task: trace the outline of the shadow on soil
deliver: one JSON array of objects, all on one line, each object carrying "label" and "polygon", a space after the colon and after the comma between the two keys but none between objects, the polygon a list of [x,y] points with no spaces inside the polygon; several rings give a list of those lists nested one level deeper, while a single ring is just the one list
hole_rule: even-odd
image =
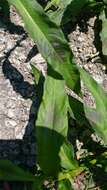
[{"label": "shadow on soil", "polygon": [[[97,163],[99,164],[97,166],[90,164],[91,157],[86,158],[84,161],[92,175],[95,183],[95,187],[88,189],[92,189],[101,188],[102,190],[106,190],[107,188],[107,169],[106,171],[107,163],[107,158],[106,160],[103,156],[99,156],[105,151],[107,151],[107,148],[102,146],[98,143],[92,140],[91,135],[93,132],[90,127],[91,127],[88,121],[84,121],[87,122],[87,126],[84,125],[82,126],[74,120],[71,120],[70,122],[68,134],[69,141],[74,145],[75,151],[77,151],[76,146],[76,142],[74,141],[78,138],[80,142],[83,142],[83,147],[81,148],[88,150],[88,152],[92,152],[94,156],[93,155],[93,159],[97,157],[98,159]],[[99,15],[100,7],[99,8],[90,10],[90,9],[88,6],[83,12],[82,10],[82,14],[79,15],[74,22],[71,21],[62,28],[66,36],[67,37],[71,32],[75,31],[77,24],[79,25],[79,28],[81,32],[87,33],[89,24],[88,25],[88,20],[94,16],[98,16]],[[99,56],[101,57],[102,63],[103,64],[105,64],[105,62],[107,59],[107,57],[104,57],[104,55],[102,55],[102,44],[100,38],[99,33],[101,30],[101,21],[98,19],[96,19],[94,27],[93,26],[94,32],[94,43],[97,50],[98,51],[100,52]],[[81,106],[83,105],[78,104],[78,108],[79,116],[73,106],[75,104],[75,100],[73,100],[72,109],[73,113],[75,117],[76,118],[80,120],[81,119],[77,117],[82,117],[84,114],[84,108]],[[82,121],[83,123],[85,122],[83,121]],[[80,113],[79,111],[80,109]]]},{"label": "shadow on soil", "polygon": [[[27,35],[22,27],[14,24],[10,22],[7,22],[3,17],[3,22],[5,25],[7,30],[12,34],[16,34],[21,35],[21,38],[17,41],[15,46],[6,53],[2,60],[2,72],[3,72],[6,79],[8,79],[13,87],[13,90],[18,93],[25,99],[30,99],[32,100],[32,104],[30,109],[29,118],[28,125],[27,123],[26,129],[25,136],[24,134],[23,140],[0,140],[0,159],[8,159],[12,161],[17,164],[21,164],[31,170],[34,168],[36,161],[36,148],[34,130],[35,117],[36,117],[38,103],[37,96],[37,87],[24,80],[24,78],[22,74],[10,63],[9,58],[12,52],[19,46],[21,42],[27,38]],[[26,61],[30,61],[31,58],[36,54],[37,50],[38,49],[34,46],[27,57]]]},{"label": "shadow on soil", "polygon": [[[25,99],[30,99],[32,100],[32,104],[30,109],[29,120],[27,125],[25,134],[22,140],[0,140],[0,159],[6,159],[10,160],[14,163],[19,165],[23,168],[26,168],[33,172],[34,172],[36,163],[36,150],[35,135],[35,131],[34,127],[38,108],[41,100],[43,87],[43,79],[41,79],[40,84],[37,86],[29,84],[29,82],[24,81],[24,78],[20,72],[12,65],[11,64],[9,60],[9,57],[13,51],[14,51],[17,46],[20,46],[20,42],[25,39],[26,39],[27,35],[23,29],[23,28],[19,26],[15,26],[14,24],[10,23],[8,29],[11,34],[16,33],[23,36],[22,37],[16,44],[5,56],[4,60],[2,64],[2,69],[5,77],[10,80],[11,85],[12,85],[14,90],[18,93]],[[82,139],[83,133],[87,126],[81,128],[79,124],[74,133],[73,128],[75,129],[75,127],[76,123],[74,121],[74,126],[70,128],[68,136],[69,136],[69,139],[73,144],[75,148],[75,139],[80,139],[80,141],[83,140],[84,144],[84,148],[87,148],[89,152],[90,151],[94,152],[97,155],[101,154],[106,149],[93,141],[92,142],[91,136],[90,138],[92,132],[89,132],[91,133],[87,135],[85,133],[85,138]],[[55,132],[47,129],[43,130],[45,131],[38,131],[41,135],[45,133],[49,133],[49,137],[52,141],[52,137],[55,137],[56,137],[56,141],[54,138],[53,139],[51,146],[51,150],[49,150],[53,153],[49,155],[48,154],[46,159],[48,164],[50,164],[50,166],[53,166],[52,162],[49,161],[51,160],[54,162],[56,159],[56,165],[59,171],[60,165],[60,160],[58,154],[61,146],[64,140],[62,136]],[[98,167],[92,167],[87,161],[87,165],[93,176],[95,183],[99,186],[104,190],[106,190],[107,188],[107,179],[107,174],[105,171],[105,166],[104,162],[102,168]],[[82,24],[80,21],[81,30],[85,32],[87,31],[87,21],[90,17],[88,15],[83,21],[82,19]],[[35,46],[34,46],[32,50],[30,51],[28,57],[27,55],[26,62],[28,62],[37,52],[37,50]],[[46,151],[50,148],[50,144],[48,142],[46,145]],[[54,152],[54,144],[56,144],[57,150],[58,151]],[[75,30],[76,23],[75,23],[73,28],[71,30]],[[71,31],[66,28],[66,33],[68,33]],[[84,110],[81,106],[81,110],[84,114]],[[32,150],[32,144],[33,146],[33,154],[31,154]],[[46,167],[43,164],[42,168]],[[27,152],[25,154],[25,150],[26,148]],[[12,188],[14,186],[13,182],[12,184]],[[15,182],[15,189],[17,187]],[[74,109],[74,114],[76,114],[75,111]],[[39,143],[43,143],[41,142],[39,141]],[[9,154],[6,153],[9,152]]]},{"label": "shadow on soil", "polygon": [[[29,120],[27,125],[25,134],[23,138],[23,140],[11,140],[3,142],[1,139],[0,143],[0,147],[3,147],[2,154],[1,152],[0,158],[5,159],[9,159],[17,163],[17,162],[21,163],[26,166],[30,167],[34,167],[35,163],[36,154],[35,141],[34,132],[34,128],[35,118],[37,110],[37,88],[33,85],[26,81],[24,81],[24,79],[21,73],[13,66],[11,64],[8,59],[3,62],[2,69],[5,77],[10,80],[10,82],[13,87],[14,91],[15,91],[21,95],[24,99],[31,99],[32,101],[32,103],[29,114]],[[7,152],[9,152],[9,155],[7,155]],[[33,148],[32,150],[32,146],[33,144]],[[9,151],[8,151],[9,149],[11,150]],[[12,148],[14,151],[13,150],[11,151]],[[13,77],[16,76],[15,78]],[[11,154],[12,152],[12,156]]]},{"label": "shadow on soil", "polygon": [[[76,18],[75,16],[72,22],[72,14],[71,17],[71,21],[67,23],[68,24],[64,25],[64,28],[62,25],[62,28],[66,36],[67,37],[71,32],[75,31],[75,30],[78,24],[80,32],[82,32],[87,33],[89,25],[88,20],[89,22],[89,19],[96,16],[96,20],[95,21],[94,26],[92,26],[94,31],[94,40],[93,42],[96,48],[99,53],[99,55],[101,59],[100,63],[104,64],[107,68],[106,64],[107,66],[107,56],[103,55],[102,48],[102,44],[100,36],[100,33],[102,29],[102,23],[100,19],[99,20],[99,15],[101,10],[101,6],[99,5],[98,5],[94,7],[93,8],[89,6],[84,6],[82,10],[83,10]],[[70,7],[71,6],[72,8],[72,5],[70,5],[69,5],[67,10],[65,13],[65,16],[67,11],[68,11],[69,11]],[[98,60],[96,59],[99,63],[99,58]],[[86,61],[90,61],[91,57],[89,60]]]},{"label": "shadow on soil", "polygon": [[[29,118],[29,119],[23,139],[21,140],[15,139],[17,140],[0,140],[0,159],[10,160],[11,161],[17,165],[22,166],[20,167],[25,169],[23,170],[28,170],[32,172],[33,173],[35,173],[36,169],[36,144],[35,129],[34,129],[37,113],[41,100],[43,91],[43,87],[44,79],[43,77],[40,78],[39,83],[36,87],[36,85],[31,85],[29,82],[25,81],[23,75],[13,66],[9,60],[9,58],[12,52],[19,46],[22,41],[26,39],[27,35],[24,33],[20,34],[17,30],[20,28],[17,25],[16,28],[13,32],[17,31],[16,34],[22,35],[21,39],[17,41],[15,46],[5,54],[5,56],[2,60],[2,71],[5,77],[5,78],[9,80],[12,86],[14,91],[18,93],[25,99],[30,99],[32,100],[32,104],[30,109]],[[42,143],[41,138],[38,139],[38,143],[42,145],[40,151],[46,151],[46,155],[45,160],[41,157],[41,168],[45,168],[47,164],[48,163],[53,171],[54,172],[57,168],[56,176],[58,171],[59,173],[60,167],[60,163],[59,152],[60,148],[64,141],[64,140],[63,136],[52,130],[50,130],[46,128],[42,129],[42,126],[41,129],[36,131],[38,133],[39,137],[45,134],[48,134],[44,137],[46,137],[45,144],[45,150],[42,150],[42,147],[44,147],[44,140]],[[22,182],[20,183],[16,182],[8,183],[1,182],[3,183],[0,183],[0,189],[7,189],[5,188],[19,190],[24,189],[28,190],[31,189],[31,184]],[[36,55],[37,51],[38,53],[36,46],[34,46],[29,53],[26,59],[26,62],[30,61],[31,58]],[[47,151],[51,152],[50,153],[49,155]]]}]

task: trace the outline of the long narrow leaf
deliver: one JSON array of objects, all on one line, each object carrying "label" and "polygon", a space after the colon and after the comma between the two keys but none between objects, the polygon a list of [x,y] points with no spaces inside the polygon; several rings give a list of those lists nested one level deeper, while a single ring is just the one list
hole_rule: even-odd
[{"label": "long narrow leaf", "polygon": [[[57,2],[58,9],[56,11],[50,10],[47,12],[48,15],[53,22],[59,26],[61,25],[61,22],[64,15],[64,13],[66,10],[68,6],[72,1],[73,0],[66,0],[68,1],[63,1],[63,4],[61,1]],[[69,18],[70,17],[67,18],[66,16],[65,19],[68,20]],[[47,9],[50,7],[48,6],[45,8]],[[48,5],[53,5],[53,3],[52,3]]]},{"label": "long narrow leaf", "polygon": [[59,155],[61,159],[61,167],[63,167],[63,169],[69,170],[73,170],[77,168],[78,166],[78,165],[75,159],[74,158],[74,151],[73,146],[67,143],[68,142],[63,142],[65,143],[61,146],[60,150]]},{"label": "long narrow leaf", "polygon": [[37,44],[38,48],[40,52],[47,62],[51,65],[52,69],[59,73],[65,80],[67,85],[76,92],[79,93],[80,89],[80,84],[79,73],[75,64],[72,59],[73,59],[73,55],[71,52],[67,42],[64,37],[63,33],[54,23],[50,21],[48,17],[45,13],[42,8],[36,1],[37,0],[8,0],[8,2],[9,2],[15,6],[21,15],[23,19],[27,29],[31,36],[35,41]]},{"label": "long narrow leaf", "polygon": [[58,190],[73,190],[73,188],[69,180],[67,179],[63,180],[58,182]]},{"label": "long narrow leaf", "polygon": [[39,180],[39,177],[36,177],[31,174],[30,173],[26,171],[26,172],[20,168],[21,167],[16,166],[9,161],[7,160],[0,160],[0,180],[11,181],[23,181],[23,182],[25,181],[30,182],[34,182],[35,180],[35,184],[37,182],[38,184]]},{"label": "long narrow leaf", "polygon": [[77,176],[83,172],[87,170],[87,168],[85,167],[80,167],[75,170],[65,172],[59,173],[58,178],[58,190],[62,189],[66,189],[69,190],[74,189],[72,186],[73,179]]},{"label": "long narrow leaf", "polygon": [[[93,124],[97,124],[100,120],[100,114],[95,110],[97,109],[91,108],[89,107],[82,103],[82,102],[71,96],[69,96],[69,112],[71,117],[75,120],[76,120],[77,124],[78,122],[80,126],[84,126],[82,125],[88,126],[86,125],[90,126],[90,124],[93,125]],[[77,109],[78,107],[78,111]]]},{"label": "long narrow leaf", "polygon": [[106,14],[107,16],[107,10],[102,10],[104,11],[101,11],[99,18],[101,20],[102,24],[102,29],[100,33],[100,36],[102,44],[102,51],[105,61],[107,61],[107,19]]},{"label": "long narrow leaf", "polygon": [[[67,1],[63,0],[59,0],[57,3],[58,9],[55,11],[49,10],[48,13],[49,16],[58,26],[66,24],[68,22],[72,19],[73,20],[78,16],[83,8],[89,1],[89,0],[65,0]],[[53,1],[52,6],[54,3]]]},{"label": "long narrow leaf", "polygon": [[66,94],[65,91],[64,85],[65,85],[64,81],[54,79],[48,76],[47,77],[44,86],[44,93],[38,114],[38,118],[36,124],[37,143],[38,147],[38,161],[40,166],[44,172],[48,175],[56,176],[61,169],[61,167],[63,167],[70,170],[74,169],[77,165],[78,164],[74,161],[73,154],[73,149],[70,148],[72,147],[66,147],[67,145],[64,146],[64,143],[67,136],[68,126],[67,109],[68,111],[68,99]]},{"label": "long narrow leaf", "polygon": [[86,86],[90,91],[95,99],[96,103],[96,111],[99,115],[99,119],[100,118],[97,122],[94,128],[94,129],[103,140],[106,145],[107,145],[107,95],[103,89],[101,87],[86,71],[81,68],[79,68],[82,80],[83,80]]},{"label": "long narrow leaf", "polygon": [[32,73],[34,77],[35,84],[38,84],[41,74],[41,72],[32,64],[31,63]]}]

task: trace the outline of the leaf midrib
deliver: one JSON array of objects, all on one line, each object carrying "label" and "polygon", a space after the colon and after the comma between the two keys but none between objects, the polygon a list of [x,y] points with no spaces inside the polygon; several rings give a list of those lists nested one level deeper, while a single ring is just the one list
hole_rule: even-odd
[{"label": "leaf midrib", "polygon": [[51,44],[46,35],[43,34],[45,33],[43,33],[41,28],[39,27],[38,26],[32,17],[24,6],[22,2],[19,0],[18,2],[22,8],[22,10],[23,8],[25,12],[30,19],[34,26],[35,24],[37,29],[38,27],[38,29],[42,35],[42,37],[43,35],[45,39],[49,45],[50,45],[54,52],[59,61],[59,62],[63,62],[63,58],[62,60],[61,58],[57,52],[56,53],[55,49]]}]

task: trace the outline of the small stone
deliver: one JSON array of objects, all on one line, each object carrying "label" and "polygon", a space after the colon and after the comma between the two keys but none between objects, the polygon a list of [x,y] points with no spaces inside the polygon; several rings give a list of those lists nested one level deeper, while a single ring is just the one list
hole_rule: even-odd
[{"label": "small stone", "polygon": [[103,83],[103,79],[102,76],[96,75],[93,76],[93,77],[96,81],[98,84],[102,84]]},{"label": "small stone", "polygon": [[10,120],[9,122],[13,127],[17,125],[17,124],[14,120]]},{"label": "small stone", "polygon": [[79,42],[83,42],[85,40],[83,38],[79,36],[78,39]]},{"label": "small stone", "polygon": [[7,45],[6,50],[9,50],[13,48],[14,44],[15,43],[9,40],[8,42],[7,40]]},{"label": "small stone", "polygon": [[106,69],[105,65],[103,65],[102,68],[103,71],[107,70]]},{"label": "small stone", "polygon": [[16,137],[15,135],[15,139],[17,139],[20,140],[18,139],[22,140],[23,138],[23,136],[20,132]]},{"label": "small stone", "polygon": [[5,124],[8,128],[11,124],[12,127],[15,127],[17,125],[16,121],[15,121],[11,119],[7,119],[5,120]]},{"label": "small stone", "polygon": [[106,91],[107,89],[107,79],[104,79],[103,82],[103,86]]},{"label": "small stone", "polygon": [[11,108],[15,108],[16,104],[15,106],[15,101],[10,100],[9,99],[6,107],[8,108],[6,109]]},{"label": "small stone", "polygon": [[8,112],[8,114],[7,114],[9,118],[13,118],[14,117],[14,113],[12,109],[9,109]]}]

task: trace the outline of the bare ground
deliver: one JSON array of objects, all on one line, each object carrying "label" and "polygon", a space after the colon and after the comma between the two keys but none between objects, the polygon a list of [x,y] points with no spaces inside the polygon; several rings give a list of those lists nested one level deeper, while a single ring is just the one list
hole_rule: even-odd
[{"label": "bare ground", "polygon": [[[35,165],[36,151],[34,135],[34,125],[37,103],[36,92],[31,71],[30,63],[33,62],[42,70],[44,65],[44,60],[38,52],[35,44],[28,36],[24,29],[23,23],[16,11],[12,7],[11,12],[11,23],[7,23],[2,18],[0,21],[0,159],[9,159],[18,164],[22,164],[31,168]],[[100,55],[95,45],[95,33],[96,15],[89,15],[85,21],[82,16],[78,23],[70,26],[70,31],[68,35],[69,44],[74,54],[76,62],[86,69],[103,88],[107,91],[107,80],[106,69],[101,60]],[[86,104],[92,107],[95,105],[94,100],[91,95],[88,91],[83,85],[84,100]]]}]

